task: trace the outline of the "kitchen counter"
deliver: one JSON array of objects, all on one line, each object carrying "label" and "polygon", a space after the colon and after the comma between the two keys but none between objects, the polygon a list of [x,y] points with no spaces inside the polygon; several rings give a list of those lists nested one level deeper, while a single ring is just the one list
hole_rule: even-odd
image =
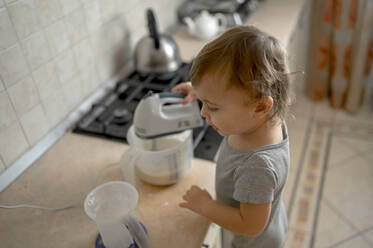
[{"label": "kitchen counter", "polygon": [[[98,174],[100,175],[97,185],[110,181],[123,180],[122,172],[119,166],[111,166],[105,169],[108,165],[118,163],[121,156],[128,147],[124,144],[68,132],[28,170],[9,187],[0,194],[0,202],[12,205],[19,204],[28,204],[52,207],[60,207],[80,200],[76,207],[59,211],[48,211],[36,209],[24,208],[14,210],[0,209],[0,247],[55,247],[85,247],[89,248],[93,247],[98,230],[94,222],[84,213],[83,202],[84,198],[92,188]],[[144,223],[149,231],[149,238],[154,248],[169,247],[200,247],[209,224],[206,219],[178,206],[182,199],[182,194],[194,184],[199,185],[209,191],[214,192],[213,182],[214,178],[214,163],[204,160],[194,159],[192,171],[181,181],[171,186],[155,187],[137,180],[136,187],[139,192],[139,201],[136,211],[137,218]]]},{"label": "kitchen counter", "polygon": [[[97,174],[101,172],[98,184],[109,181],[118,180],[123,180],[121,170],[117,165],[104,169],[108,165],[118,163],[121,156],[129,146],[121,143],[67,132],[59,141],[55,144],[23,174],[5,190],[0,193],[0,204],[14,205],[19,204],[30,204],[57,207],[80,201],[76,207],[59,211],[48,211],[36,209],[24,208],[14,210],[0,209],[0,247],[7,247],[93,247],[98,230],[94,222],[85,215],[82,202],[86,195],[91,190]],[[200,246],[205,235],[209,224],[208,220],[178,206],[183,194],[191,185],[196,184],[214,193],[214,163],[199,159],[193,159],[193,169],[185,178],[178,183],[167,187],[156,187],[137,181],[137,188],[139,192],[139,201],[136,211],[137,216],[146,226],[149,231],[149,238],[154,248],[169,247],[187,248]],[[266,0],[261,2],[258,8],[248,20],[246,24],[253,24],[279,38],[285,47],[288,42],[292,32],[305,1],[295,0]],[[187,61],[192,59],[207,41],[200,41],[189,35],[185,27],[181,27],[174,35],[175,40],[179,46],[182,59]]]}]

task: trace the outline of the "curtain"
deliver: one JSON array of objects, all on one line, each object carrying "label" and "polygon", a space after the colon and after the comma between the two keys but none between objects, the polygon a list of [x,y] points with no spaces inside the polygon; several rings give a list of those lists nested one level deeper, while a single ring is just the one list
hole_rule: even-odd
[{"label": "curtain", "polygon": [[311,16],[310,39],[308,50],[308,60],[306,72],[307,93],[313,100],[318,101],[328,98],[331,107],[345,109],[350,112],[357,112],[364,100],[367,89],[372,89],[373,79],[372,61],[373,57],[373,0],[313,0],[312,12]]}]

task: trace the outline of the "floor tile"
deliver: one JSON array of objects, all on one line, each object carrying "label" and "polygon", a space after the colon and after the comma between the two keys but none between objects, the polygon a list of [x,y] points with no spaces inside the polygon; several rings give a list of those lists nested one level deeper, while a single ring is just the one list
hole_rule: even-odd
[{"label": "floor tile", "polygon": [[371,108],[372,107],[367,104],[365,104],[359,109],[357,113],[350,113],[346,111],[338,111],[336,114],[336,121],[350,122],[359,123],[365,123],[372,124],[373,122],[373,113]]},{"label": "floor tile", "polygon": [[364,238],[371,244],[371,247],[373,247],[373,225],[372,228],[371,228],[366,232],[363,233]]},{"label": "floor tile", "polygon": [[329,152],[328,163],[328,169],[332,169],[339,166],[339,165],[344,163],[347,160],[352,158],[358,154],[358,151],[350,146],[350,144],[348,143],[350,139],[343,137],[334,136],[332,139]]},{"label": "floor tile", "polygon": [[286,184],[285,185],[283,193],[283,200],[287,210],[289,211],[289,209],[291,202],[291,195],[292,197],[294,187],[297,174],[297,170],[290,170],[289,173]]},{"label": "floor tile", "polygon": [[307,141],[306,139],[307,137],[307,129],[305,128],[289,128],[289,134],[290,156],[290,169],[293,170],[297,170],[298,166],[302,161],[303,156],[304,158],[304,146]]},{"label": "floor tile", "polygon": [[358,237],[346,240],[346,241],[340,243],[340,244],[331,247],[336,248],[371,248],[370,244],[366,241],[360,236],[358,236]]},{"label": "floor tile", "polygon": [[327,199],[355,226],[360,230],[368,228],[372,225],[373,215],[373,195],[373,191],[371,190],[373,187],[373,167],[364,159],[360,157],[357,157],[342,165],[336,170],[329,170],[326,175],[325,184],[323,194],[323,196]]},{"label": "floor tile", "polygon": [[373,164],[373,149],[371,150],[370,150],[362,154],[362,157],[367,160],[370,164]]},{"label": "floor tile", "polygon": [[334,109],[330,107],[329,102],[325,100],[325,101],[315,103],[314,108],[313,118],[317,120],[328,122],[333,122],[335,119],[336,114],[341,110]]},{"label": "floor tile", "polygon": [[373,151],[373,138],[372,140],[366,139],[368,140],[364,140],[357,138],[349,138],[346,142],[347,145],[351,147],[351,148],[360,152],[365,152],[371,150]]},{"label": "floor tile", "polygon": [[290,106],[289,113],[289,117],[287,121],[288,126],[293,126],[302,128],[307,126],[312,115],[314,107],[314,103],[307,97],[301,94],[297,94],[296,97],[295,102]]},{"label": "floor tile", "polygon": [[294,229],[289,229],[288,233],[287,234],[286,240],[284,245],[283,248],[309,248],[308,244],[309,244],[311,237],[309,233]]},{"label": "floor tile", "polygon": [[339,242],[343,240],[347,237],[358,232],[358,230],[354,228],[345,221],[343,217],[338,214],[327,202],[328,201],[323,200],[321,204],[320,210],[318,218],[318,222],[315,240],[315,247],[321,248],[328,247]]}]

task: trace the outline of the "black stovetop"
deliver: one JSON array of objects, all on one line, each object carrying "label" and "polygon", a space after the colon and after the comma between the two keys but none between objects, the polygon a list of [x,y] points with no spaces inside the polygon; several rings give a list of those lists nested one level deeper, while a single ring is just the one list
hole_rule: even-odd
[{"label": "black stovetop", "polygon": [[[102,98],[92,105],[91,109],[78,121],[73,129],[73,132],[83,134],[91,135],[102,138],[110,139],[122,142],[127,142],[126,137],[128,129],[132,124],[132,118],[136,107],[140,100],[150,91],[156,93],[168,91],[174,86],[178,84],[189,80],[189,70],[192,63],[183,63],[179,69],[175,73],[161,76],[153,75],[143,76],[135,71],[125,78],[116,83],[115,87],[107,92]],[[205,123],[204,126],[193,129],[194,148],[194,156],[200,158],[209,160],[213,160],[220,144],[222,137],[212,128]]]}]

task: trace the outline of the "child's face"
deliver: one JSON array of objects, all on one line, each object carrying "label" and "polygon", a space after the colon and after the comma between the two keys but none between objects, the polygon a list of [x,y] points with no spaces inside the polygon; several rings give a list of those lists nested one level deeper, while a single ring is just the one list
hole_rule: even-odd
[{"label": "child's face", "polygon": [[248,104],[246,102],[251,102],[248,93],[243,90],[233,87],[228,90],[225,89],[224,77],[220,77],[208,75],[203,76],[199,85],[195,87],[196,94],[203,104],[201,111],[201,115],[206,118],[207,123],[210,125],[223,136],[234,135],[238,135],[250,133],[258,127],[262,122],[262,115],[256,111],[256,103]]}]

